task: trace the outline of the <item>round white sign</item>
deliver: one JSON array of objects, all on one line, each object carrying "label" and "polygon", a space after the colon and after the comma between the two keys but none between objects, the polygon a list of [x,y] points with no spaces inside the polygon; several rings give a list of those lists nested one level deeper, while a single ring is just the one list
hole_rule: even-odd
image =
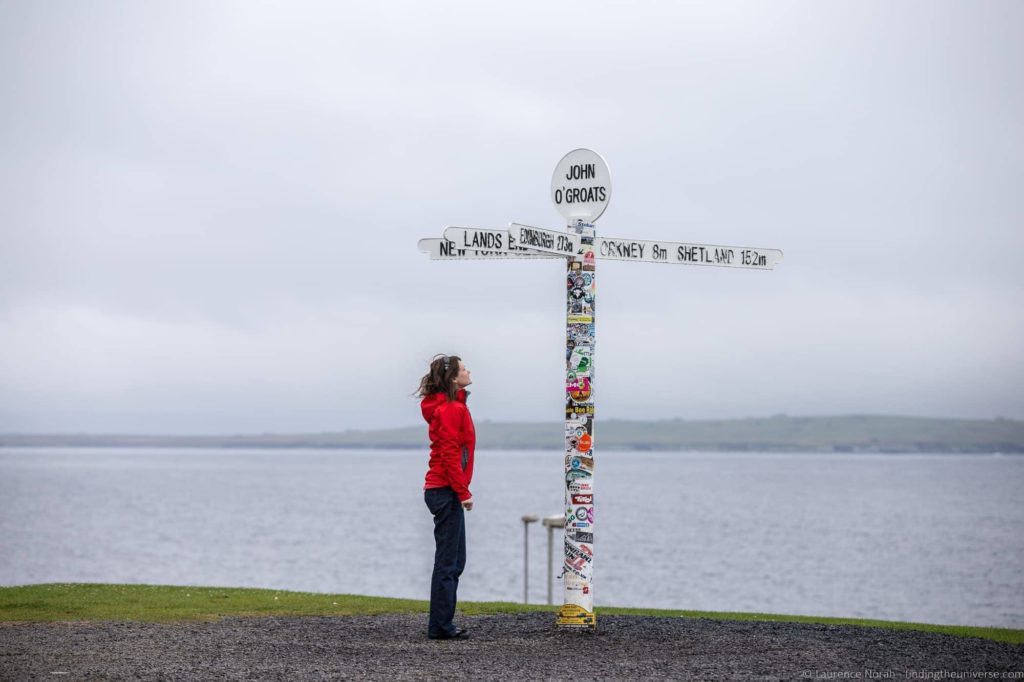
[{"label": "round white sign", "polygon": [[551,186],[551,197],[555,207],[563,217],[572,222],[580,219],[591,224],[603,214],[610,200],[611,186],[610,175],[607,164],[601,156],[592,150],[580,148],[567,153],[557,164],[553,174]]}]

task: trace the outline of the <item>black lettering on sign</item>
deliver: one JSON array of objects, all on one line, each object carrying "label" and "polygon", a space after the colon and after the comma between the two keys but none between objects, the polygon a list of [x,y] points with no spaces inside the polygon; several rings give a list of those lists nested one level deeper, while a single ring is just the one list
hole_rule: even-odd
[{"label": "black lettering on sign", "polygon": [[663,248],[657,244],[653,244],[652,247],[652,258],[655,260],[667,260],[668,254],[668,250]]},{"label": "black lettering on sign", "polygon": [[712,257],[712,253],[707,247],[692,245],[680,245],[677,250],[677,261],[704,264],[713,264],[716,262]]},{"label": "black lettering on sign", "polygon": [[554,239],[548,234],[539,231],[526,228],[520,228],[519,244],[550,249],[554,247]]},{"label": "black lettering on sign", "polygon": [[645,245],[638,242],[627,242],[605,241],[601,245],[601,255],[611,255],[626,259],[642,259],[644,256]]},{"label": "black lettering on sign", "polygon": [[575,164],[569,167],[569,170],[566,175],[567,180],[590,178],[596,177],[596,169],[595,164]]},{"label": "black lettering on sign", "polygon": [[561,204],[563,197],[566,204],[606,201],[607,193],[605,186],[593,186],[580,188],[574,187],[565,187],[555,190],[555,202]]},{"label": "black lettering on sign", "polygon": [[504,250],[503,240],[501,233],[480,232],[463,232],[464,247],[485,250]]},{"label": "black lettering on sign", "polygon": [[748,266],[763,267],[767,267],[767,257],[753,250],[741,250],[741,260],[742,264]]},{"label": "black lettering on sign", "polygon": [[455,243],[446,239],[442,239],[439,245],[439,255],[444,256],[451,256],[454,250]]},{"label": "black lettering on sign", "polygon": [[719,264],[731,264],[734,256],[734,253],[732,249],[720,248],[715,248],[715,262]]}]

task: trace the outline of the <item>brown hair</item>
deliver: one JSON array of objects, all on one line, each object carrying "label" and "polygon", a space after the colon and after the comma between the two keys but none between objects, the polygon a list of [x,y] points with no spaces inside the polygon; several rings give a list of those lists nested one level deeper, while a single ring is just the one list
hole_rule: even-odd
[{"label": "brown hair", "polygon": [[421,378],[417,395],[422,398],[437,393],[443,393],[447,395],[449,401],[455,401],[458,391],[458,387],[455,381],[459,373],[460,356],[439,354],[432,359],[428,373]]}]

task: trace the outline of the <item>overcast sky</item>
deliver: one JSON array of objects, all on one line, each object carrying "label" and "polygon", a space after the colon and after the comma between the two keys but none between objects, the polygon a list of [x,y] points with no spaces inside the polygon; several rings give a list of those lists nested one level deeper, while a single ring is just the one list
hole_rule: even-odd
[{"label": "overcast sky", "polygon": [[599,261],[595,396],[598,419],[849,414],[1024,418],[1024,68],[1024,2],[479,3],[25,2],[0,2],[0,431],[206,433],[317,431],[416,425],[421,419],[411,394],[434,352],[460,353],[474,374],[472,406],[476,420],[560,421],[564,396],[564,264],[554,261],[429,262],[415,245],[451,225],[501,228],[510,221],[564,228],[548,197],[552,170],[566,151],[589,146],[608,160],[613,186],[610,205],[596,225],[598,235],[779,248],[786,258],[774,272]]}]

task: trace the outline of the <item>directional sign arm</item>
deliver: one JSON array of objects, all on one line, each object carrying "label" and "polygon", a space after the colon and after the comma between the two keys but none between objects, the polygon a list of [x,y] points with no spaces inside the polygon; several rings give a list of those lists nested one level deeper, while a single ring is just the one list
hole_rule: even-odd
[{"label": "directional sign arm", "polygon": [[781,250],[756,247],[743,247],[645,240],[623,239],[612,237],[599,237],[595,239],[596,256],[600,259],[742,268],[765,270],[771,270],[784,259]]},{"label": "directional sign arm", "polygon": [[442,238],[425,238],[418,241],[419,250],[427,253],[432,260],[496,259],[534,258],[557,259],[562,257],[553,254],[531,251],[496,251],[461,248],[456,242]]},{"label": "directional sign arm", "polygon": [[579,253],[581,246],[581,239],[579,234],[529,226],[516,223],[510,223],[509,232],[513,241],[516,245],[568,257]]},{"label": "directional sign arm", "polygon": [[444,238],[455,243],[459,249],[467,249],[491,251],[551,255],[544,251],[531,249],[518,245],[510,230],[470,228],[449,226],[444,230]]}]

